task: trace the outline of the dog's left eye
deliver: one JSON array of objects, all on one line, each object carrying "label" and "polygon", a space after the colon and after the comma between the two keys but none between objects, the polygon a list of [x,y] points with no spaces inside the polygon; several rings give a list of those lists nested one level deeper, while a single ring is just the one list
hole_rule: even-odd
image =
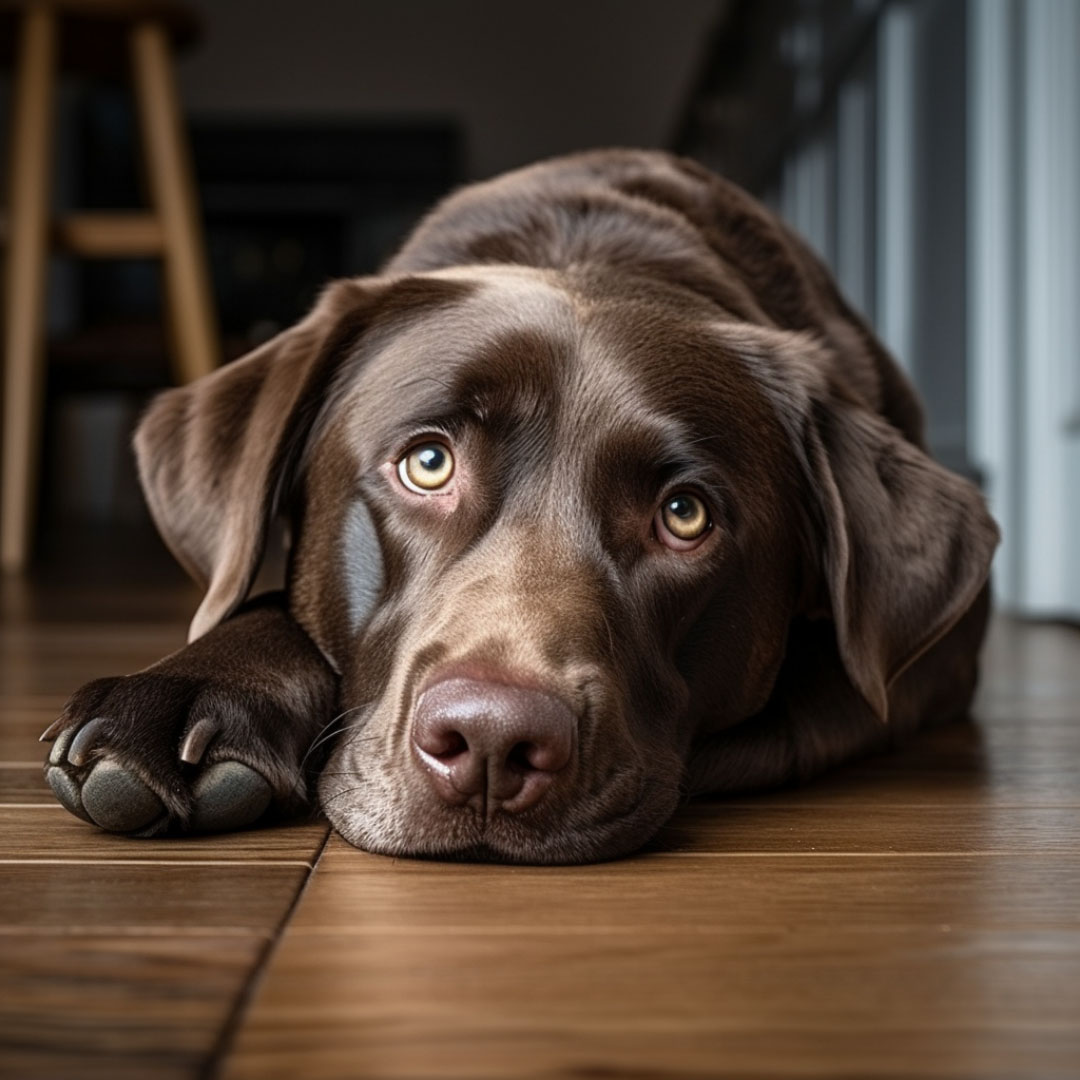
[{"label": "dog's left eye", "polygon": [[667,498],[657,512],[655,525],[658,538],[667,546],[678,551],[690,550],[702,542],[712,525],[708,508],[702,499],[690,492],[680,492]]},{"label": "dog's left eye", "polygon": [[430,493],[446,486],[452,478],[454,470],[454,460],[451,450],[444,444],[433,440],[413,447],[398,463],[398,474],[401,481],[410,490],[422,494]]}]

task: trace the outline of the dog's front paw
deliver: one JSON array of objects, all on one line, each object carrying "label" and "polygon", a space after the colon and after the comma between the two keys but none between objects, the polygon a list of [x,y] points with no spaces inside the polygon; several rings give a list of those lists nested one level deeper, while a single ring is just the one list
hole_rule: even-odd
[{"label": "dog's front paw", "polygon": [[45,767],[46,778],[60,802],[74,814],[109,831],[148,837],[167,832],[221,832],[251,825],[271,811],[295,812],[307,804],[307,787],[303,773],[304,731],[310,728],[268,697],[224,687],[213,681],[150,671],[136,675],[95,680],[81,688],[68,702],[61,717],[41,736],[44,741],[54,740]]}]

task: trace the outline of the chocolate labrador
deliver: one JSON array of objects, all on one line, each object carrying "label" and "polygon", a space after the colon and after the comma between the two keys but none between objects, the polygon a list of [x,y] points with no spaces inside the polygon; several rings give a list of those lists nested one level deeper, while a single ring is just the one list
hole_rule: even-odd
[{"label": "chocolate labrador", "polygon": [[[79,690],[50,730],[49,782],[66,808],[106,829],[139,835],[234,828],[305,806],[317,775],[320,806],[344,838],[375,853],[550,863],[596,860],[632,851],[652,836],[687,795],[790,783],[969,708],[987,613],[987,575],[998,532],[974,486],[933,462],[924,448],[920,407],[909,383],[803,243],[755,200],[698,165],[660,152],[593,152],[539,164],[452,194],[422,222],[380,275],[332,283],[305,320],[215,374],[156,398],[134,437],[145,497],[169,549],[206,591],[185,648],[137,675],[96,680]],[[291,537],[285,591],[248,600],[272,522],[284,517]]]}]

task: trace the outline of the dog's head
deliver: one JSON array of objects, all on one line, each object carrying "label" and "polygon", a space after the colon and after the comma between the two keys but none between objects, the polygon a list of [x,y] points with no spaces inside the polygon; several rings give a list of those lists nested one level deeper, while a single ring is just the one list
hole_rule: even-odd
[{"label": "dog's head", "polygon": [[344,837],[371,851],[547,862],[614,856],[642,844],[674,810],[695,739],[758,714],[775,692],[793,619],[831,617],[847,678],[882,719],[890,681],[961,616],[985,579],[994,533],[975,490],[934,463],[834,378],[829,346],[800,335],[718,319],[715,306],[661,286],[617,291],[585,272],[470,267],[333,285],[307,319],[246,358],[155,403],[136,438],[143,481],[155,518],[175,554],[208,591],[191,629],[195,637],[228,615],[249,591],[272,517],[287,515],[292,535],[288,591],[292,611],[342,677],[343,731],[321,779],[322,806]]}]

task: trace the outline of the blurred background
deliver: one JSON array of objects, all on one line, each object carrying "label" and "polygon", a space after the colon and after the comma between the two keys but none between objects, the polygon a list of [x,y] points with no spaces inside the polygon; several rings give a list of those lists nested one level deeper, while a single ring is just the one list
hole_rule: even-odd
[{"label": "blurred background", "polygon": [[[607,145],[666,147],[694,157],[748,187],[800,230],[833,268],[846,294],[876,327],[925,396],[930,445],[941,461],[981,482],[1006,535],[994,573],[1000,604],[1022,613],[1080,620],[1080,2],[1062,0],[557,0],[526,5],[484,0],[196,0],[184,5],[117,0],[54,4],[69,27],[58,40],[48,197],[54,216],[145,207],[155,196],[144,162],[137,100],[122,49],[115,57],[87,28],[92,21],[161,18],[168,28],[222,355],[234,358],[300,316],[326,278],[375,270],[426,208],[452,186],[562,152]],[[177,379],[163,307],[162,259],[139,254],[129,258],[74,258],[54,251],[48,264],[40,445],[31,558],[47,553],[58,536],[132,545],[151,532],[127,449],[130,430],[150,392]],[[11,125],[26,2],[0,3],[0,144],[8,173],[16,164]]]}]

